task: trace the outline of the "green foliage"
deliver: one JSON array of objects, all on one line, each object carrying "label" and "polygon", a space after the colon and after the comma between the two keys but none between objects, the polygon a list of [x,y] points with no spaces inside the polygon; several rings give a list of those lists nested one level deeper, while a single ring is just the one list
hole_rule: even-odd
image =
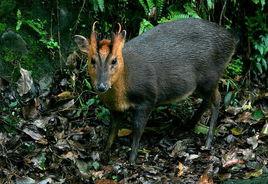
[{"label": "green foliage", "polygon": [[[248,16],[247,15],[245,24],[247,25],[248,33],[248,37],[253,46],[253,50],[251,58],[250,58],[253,63],[255,72],[263,73],[263,71],[267,71],[267,62],[268,42],[268,31],[267,24],[265,23],[267,19],[266,14],[264,13],[262,1],[258,1],[258,0],[254,1],[252,0],[254,3],[262,5],[262,9],[257,9],[255,13],[256,13],[255,16]],[[255,34],[258,33],[260,34]]]},{"label": "green foliage", "polygon": [[253,41],[253,45],[254,45],[255,52],[252,58],[253,62],[257,69],[260,73],[263,73],[263,71],[267,72],[267,67],[268,63],[267,59],[268,49],[268,34],[264,35],[262,35],[260,36],[258,41]]},{"label": "green foliage", "polygon": [[261,109],[259,109],[255,110],[252,114],[252,118],[257,121],[258,121],[263,118],[265,117],[265,115]]},{"label": "green foliage", "polygon": [[[9,115],[0,117],[0,120],[6,123],[2,125],[0,127],[0,132],[16,133],[17,129],[18,121],[18,119],[11,114]],[[7,111],[10,109],[0,109],[4,111],[7,110]]]},{"label": "green foliage", "polygon": [[[163,17],[158,16],[159,20],[156,22],[159,24],[167,22],[191,17],[196,18],[200,18],[200,17],[196,11],[195,9],[196,7],[194,2],[190,3],[185,3],[183,6],[183,10],[179,10],[178,7],[174,6],[170,6],[168,9],[168,13],[167,16],[163,16]],[[163,7],[164,5],[164,1],[159,1],[155,2],[151,0],[146,0],[148,1],[143,0],[139,0],[140,4],[143,6],[145,13],[149,15],[150,17],[151,10],[155,7],[156,7],[158,12],[162,12]],[[152,23],[148,20],[144,19],[143,18],[140,24],[139,34],[141,34],[149,30],[154,27]]]},{"label": "green foliage", "polygon": [[161,18],[159,21],[159,23],[163,23],[171,21],[173,21],[181,19],[189,18],[190,16],[188,14],[182,13],[176,10],[170,10],[168,16],[166,17]]},{"label": "green foliage", "polygon": [[239,86],[237,82],[238,81],[236,81],[231,78],[227,79],[226,80],[226,92],[227,92],[225,96],[224,97],[224,104],[226,107],[231,104],[231,105],[235,106],[239,103],[237,97],[238,94],[240,90]]},{"label": "green foliage", "polygon": [[1,23],[0,21],[0,33],[6,30],[7,26],[5,23]]},{"label": "green foliage", "polygon": [[206,0],[208,9],[210,10],[214,9],[215,2],[213,1],[215,0]]},{"label": "green foliage", "polygon": [[160,17],[162,14],[163,9],[165,1],[166,0],[156,0],[155,4],[156,4],[157,11],[157,15]]},{"label": "green foliage", "polygon": [[184,6],[185,11],[188,16],[189,14],[189,17],[197,18],[201,18],[198,14],[196,10],[197,9],[195,4],[193,3],[185,3]]},{"label": "green foliage", "polygon": [[38,19],[34,20],[31,19],[27,20],[23,19],[20,9],[19,11],[18,9],[17,14],[17,20],[16,31],[18,31],[21,29],[21,25],[24,24],[28,26],[34,30],[40,37],[39,41],[47,48],[50,49],[59,49],[60,47],[57,41],[56,41],[51,37],[53,36],[49,36],[49,34],[46,30],[46,24],[47,24],[46,20],[42,20]]},{"label": "green foliage", "polygon": [[108,122],[110,117],[110,113],[108,109],[102,106],[100,106],[95,110],[96,116],[99,120],[101,120],[107,122]]},{"label": "green foliage", "polygon": [[165,1],[163,0],[139,0],[139,2],[143,8],[146,15],[146,16],[151,17],[158,18],[156,17],[161,17],[163,8],[165,3]]},{"label": "green foliage", "polygon": [[139,34],[141,34],[153,28],[154,27],[150,22],[145,19],[144,18],[140,24]]},{"label": "green foliage", "polygon": [[241,59],[242,58],[236,58],[238,59],[234,59],[228,66],[226,72],[229,77],[234,77],[238,75],[241,75],[243,70],[243,63]]},{"label": "green foliage", "polygon": [[99,11],[104,12],[105,7],[104,4],[104,0],[91,0],[93,1],[90,0],[91,4],[92,3],[94,11],[97,12]]},{"label": "green foliage", "polygon": [[260,4],[262,6],[262,10],[264,7],[266,2],[264,1],[266,0],[251,0],[252,2],[256,4]]},{"label": "green foliage", "polygon": [[21,27],[22,23],[22,19],[21,12],[18,8],[17,13],[17,18],[16,31],[19,31]]},{"label": "green foliage", "polygon": [[0,3],[0,17],[4,15],[9,13],[15,8],[16,4],[15,0],[2,0]]},{"label": "green foliage", "polygon": [[147,15],[149,14],[149,10],[147,5],[147,1],[145,0],[139,0],[139,2],[143,8],[145,12],[146,16]]},{"label": "green foliage", "polygon": [[91,167],[95,170],[99,170],[101,165],[100,164],[99,162],[95,161],[91,163]]}]

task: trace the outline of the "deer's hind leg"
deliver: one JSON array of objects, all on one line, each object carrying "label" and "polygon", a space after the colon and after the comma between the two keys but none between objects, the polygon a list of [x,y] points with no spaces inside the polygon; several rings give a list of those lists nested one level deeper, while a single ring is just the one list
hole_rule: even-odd
[{"label": "deer's hind leg", "polygon": [[210,107],[211,105],[211,116],[209,124],[209,130],[207,136],[205,147],[206,149],[210,149],[212,144],[213,139],[215,131],[215,128],[216,126],[219,113],[221,98],[221,96],[218,89],[218,85],[213,89],[210,100],[211,102]]}]

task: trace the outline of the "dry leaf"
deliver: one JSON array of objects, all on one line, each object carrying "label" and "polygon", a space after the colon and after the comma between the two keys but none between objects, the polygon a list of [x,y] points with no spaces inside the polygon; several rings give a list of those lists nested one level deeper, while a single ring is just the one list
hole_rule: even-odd
[{"label": "dry leaf", "polygon": [[212,178],[208,176],[207,171],[202,175],[201,176],[199,180],[198,184],[214,184],[214,183]]},{"label": "dry leaf", "polygon": [[233,160],[228,160],[224,165],[223,163],[223,167],[226,168],[236,164],[242,164],[245,162],[243,160],[235,159],[231,159]]},{"label": "dry leaf", "polygon": [[177,174],[179,177],[183,175],[183,164],[180,162],[179,161],[178,168],[178,174]]},{"label": "dry leaf", "polygon": [[23,131],[25,133],[31,137],[31,138],[35,140],[39,140],[44,138],[41,134],[34,132],[34,131],[27,128],[24,128]]},{"label": "dry leaf", "polygon": [[124,137],[130,135],[132,132],[132,130],[128,129],[123,129],[125,128],[121,129],[118,131],[118,137]]},{"label": "dry leaf", "polygon": [[244,162],[245,161],[241,159],[238,155],[239,150],[237,149],[236,149],[229,151],[230,152],[224,154],[222,157],[222,164],[224,168],[226,168],[232,166],[236,164],[243,164]]},{"label": "dry leaf", "polygon": [[32,86],[33,86],[33,80],[31,76],[31,73],[29,71],[22,68],[20,69],[21,77],[18,81],[18,83],[17,81],[18,86],[17,90],[20,96],[22,96],[26,94],[30,91]]},{"label": "dry leaf", "polygon": [[235,127],[231,129],[232,134],[236,136],[241,135],[246,131],[242,130],[244,129],[239,127]]},{"label": "dry leaf", "polygon": [[57,95],[58,99],[62,100],[66,99],[73,98],[73,96],[72,92],[68,91],[65,91]]},{"label": "dry leaf", "polygon": [[258,145],[259,135],[258,134],[251,137],[247,138],[247,143],[253,146],[251,147],[254,149],[256,149]]},{"label": "dry leaf", "polygon": [[244,112],[239,116],[238,121],[238,122],[249,123],[251,122],[251,113],[249,112]]},{"label": "dry leaf", "polygon": [[237,107],[229,106],[225,111],[233,115],[236,115],[242,111],[242,107]]},{"label": "dry leaf", "polygon": [[261,169],[257,170],[249,172],[246,173],[244,179],[247,179],[253,177],[260,177],[258,176],[262,175],[263,171],[264,170]]},{"label": "dry leaf", "polygon": [[266,135],[267,137],[268,133],[268,123],[266,121],[266,123],[263,127],[261,133],[262,135]]},{"label": "dry leaf", "polygon": [[61,110],[62,111],[69,110],[73,105],[74,107],[75,101],[73,98],[72,100],[71,100],[66,103],[60,108]]},{"label": "dry leaf", "polygon": [[23,106],[22,109],[22,114],[24,119],[34,119],[38,117],[39,113],[38,107],[40,106],[40,102],[39,98],[36,98],[33,100],[28,104]]}]

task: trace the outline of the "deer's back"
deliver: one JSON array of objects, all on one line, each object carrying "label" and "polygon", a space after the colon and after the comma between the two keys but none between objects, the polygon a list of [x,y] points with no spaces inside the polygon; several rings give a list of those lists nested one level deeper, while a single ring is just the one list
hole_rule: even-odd
[{"label": "deer's back", "polygon": [[235,45],[235,39],[228,31],[214,23],[199,19],[186,19],[184,20],[176,21],[158,25],[151,30],[127,42],[123,51],[124,60],[129,74],[129,82],[132,90],[138,90],[143,91],[139,88],[147,88],[142,90],[150,91],[150,97],[154,92],[156,104],[172,100],[178,97],[186,96],[197,89],[206,90],[202,89],[204,85],[211,86],[218,82],[219,78],[231,57],[234,51]]}]

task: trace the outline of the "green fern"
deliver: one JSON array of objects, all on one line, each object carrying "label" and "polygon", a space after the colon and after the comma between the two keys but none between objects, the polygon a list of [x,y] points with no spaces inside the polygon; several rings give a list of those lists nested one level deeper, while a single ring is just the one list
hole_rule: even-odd
[{"label": "green fern", "polygon": [[184,8],[188,16],[189,15],[191,17],[197,18],[201,18],[200,17],[194,9],[195,8],[195,4],[191,3],[186,3],[184,6]]},{"label": "green fern", "polygon": [[150,22],[145,19],[144,18],[140,24],[139,35],[153,28],[154,27]]},{"label": "green fern", "polygon": [[139,2],[143,8],[146,14],[147,15],[149,15],[155,8],[157,12],[157,16],[160,17],[164,6],[165,0],[139,0]]},{"label": "green fern", "polygon": [[143,8],[147,16],[149,14],[149,10],[147,6],[147,2],[144,1],[146,0],[139,0],[139,2]]},{"label": "green fern", "polygon": [[177,10],[172,10],[174,11],[169,11],[169,15],[166,17],[161,18],[158,22],[159,23],[163,23],[177,20],[182,19],[188,18],[191,17],[187,14],[182,13]]},{"label": "green fern", "polygon": [[94,11],[97,12],[100,10],[102,12],[104,12],[104,8],[105,8],[104,4],[104,0],[93,0],[92,2]]},{"label": "green fern", "polygon": [[165,1],[166,0],[156,0],[156,5],[158,18],[159,17],[161,16]]},{"label": "green fern", "polygon": [[102,12],[104,12],[104,0],[97,0],[99,8],[101,11]]},{"label": "green fern", "polygon": [[148,8],[150,12],[154,7],[156,7],[155,2],[154,4],[154,0],[146,0],[147,2]]},{"label": "green fern", "polygon": [[215,9],[214,8],[214,4],[215,4],[214,0],[207,0],[207,5],[209,10]]}]

